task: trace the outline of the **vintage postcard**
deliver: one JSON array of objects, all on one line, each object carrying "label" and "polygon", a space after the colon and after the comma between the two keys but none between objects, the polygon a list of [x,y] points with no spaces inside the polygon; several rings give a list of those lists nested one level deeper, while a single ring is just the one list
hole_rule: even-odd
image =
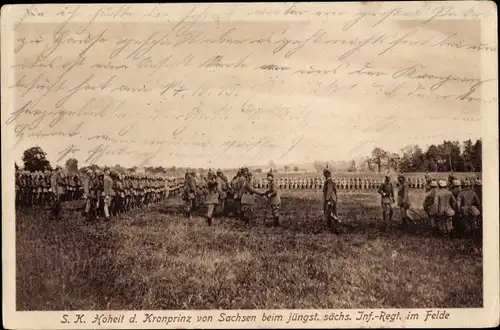
[{"label": "vintage postcard", "polygon": [[92,4],[6,5],[1,10],[3,316],[4,327],[12,329],[241,328],[445,328],[492,327],[499,324],[498,55],[496,3],[489,1],[428,2]]}]

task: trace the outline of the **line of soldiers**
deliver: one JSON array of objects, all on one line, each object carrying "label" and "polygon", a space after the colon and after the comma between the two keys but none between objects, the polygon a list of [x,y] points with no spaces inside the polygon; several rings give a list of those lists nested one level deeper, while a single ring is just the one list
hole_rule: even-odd
[{"label": "line of soldiers", "polygon": [[[384,180],[370,178],[350,177],[336,177],[332,179],[336,185],[337,189],[348,190],[367,190],[374,189],[378,190],[384,182]],[[324,179],[319,177],[293,178],[281,177],[275,179],[279,189],[322,189],[324,185]],[[426,179],[427,176],[421,177],[413,177],[413,176],[405,179],[409,188],[416,189],[425,189],[427,184]],[[253,182],[257,188],[267,188],[268,184],[267,179],[258,177]],[[467,177],[462,181],[468,181],[472,183],[477,179],[472,176],[471,177]]]},{"label": "line of soldiers", "polygon": [[157,203],[169,196],[170,188],[169,181],[159,175],[155,175],[128,173],[124,173],[113,171],[108,168],[104,168],[102,172],[98,170],[88,170],[83,180],[83,189],[84,193],[83,198],[85,201],[84,216],[89,219],[98,217],[102,214],[106,218],[131,211],[155,203]]},{"label": "line of soldiers", "polygon": [[80,173],[66,173],[59,167],[54,171],[49,170],[32,172],[26,171],[15,171],[15,185],[16,207],[22,208],[36,206],[42,206],[47,207],[51,205],[53,194],[58,194],[61,201],[71,201],[80,199],[83,193],[82,181]]},{"label": "line of soldiers", "polygon": [[36,172],[16,171],[16,207],[26,207],[42,205],[51,211],[52,217],[58,218],[62,207],[62,202],[83,199],[85,200],[84,216],[90,219],[102,215],[106,218],[161,201],[171,195],[180,193],[183,182],[178,178],[167,178],[157,175],[126,173],[117,172],[105,167],[104,171],[87,169],[84,174],[78,173],[68,173],[58,166],[54,171]]}]

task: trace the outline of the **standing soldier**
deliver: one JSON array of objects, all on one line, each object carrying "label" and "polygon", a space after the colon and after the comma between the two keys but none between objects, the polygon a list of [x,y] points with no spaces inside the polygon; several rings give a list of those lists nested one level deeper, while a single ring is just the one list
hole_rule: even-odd
[{"label": "standing soldier", "polygon": [[402,226],[405,227],[410,224],[410,220],[407,215],[410,206],[409,199],[409,188],[404,176],[400,175],[398,178],[398,205],[400,209],[401,214]]},{"label": "standing soldier", "polygon": [[280,225],[280,210],[281,200],[277,183],[274,180],[274,176],[272,172],[268,172],[267,175],[267,179],[269,183],[268,187],[269,187],[267,191],[262,194],[270,200],[269,205],[270,203],[273,219],[273,225],[276,227]]},{"label": "standing soldier", "polygon": [[185,177],[184,190],[184,194],[183,198],[185,202],[185,213],[188,218],[192,218],[192,209],[193,211],[196,195],[196,189],[197,189],[196,185],[195,180],[192,173],[188,172],[186,172]]},{"label": "standing soldier", "polygon": [[429,223],[432,230],[434,231],[438,229],[437,225],[438,203],[437,197],[438,183],[434,180],[429,181],[429,189],[426,193],[424,200],[423,207],[429,219]]},{"label": "standing soldier", "polygon": [[115,173],[115,177],[113,181],[114,187],[113,185],[113,189],[115,192],[115,197],[114,202],[112,206],[112,208],[115,214],[122,214],[124,211],[124,204],[125,196],[123,183],[124,175],[121,173]]},{"label": "standing soldier", "polygon": [[64,192],[63,185],[62,169],[58,166],[54,172],[53,173],[51,179],[51,185],[55,195],[54,197],[54,201],[52,207],[52,216],[55,218],[59,218],[61,209],[61,204]]},{"label": "standing soldier", "polygon": [[217,204],[216,213],[218,215],[223,215],[225,210],[225,203],[227,196],[227,194],[229,187],[227,180],[227,179],[221,170],[219,168],[216,173],[216,179],[220,188],[219,195],[219,203]]},{"label": "standing soldier", "polygon": [[451,234],[452,222],[452,218],[455,213],[453,208],[456,204],[456,201],[451,192],[447,188],[447,180],[441,180],[438,182],[439,186],[439,190],[437,191],[438,211],[438,225],[441,233],[447,234]]},{"label": "standing soldier", "polygon": [[109,219],[110,215],[111,217],[110,211],[110,207],[112,203],[115,193],[113,189],[113,179],[111,178],[109,168],[105,168],[104,170],[103,183],[103,193],[102,191],[103,203],[104,213],[105,219]]},{"label": "standing soldier", "polygon": [[[457,203],[452,206],[455,214],[452,218],[452,226],[455,232],[460,236],[465,233],[466,229],[466,227],[464,223],[462,223],[461,214]],[[452,182],[450,189],[450,190],[455,200],[456,201],[461,191],[461,181],[456,179]]]},{"label": "standing soldier", "polygon": [[478,222],[481,206],[479,198],[475,192],[471,188],[471,184],[468,180],[464,182],[464,188],[459,194],[457,199],[457,203],[460,211],[460,214],[464,217],[464,221],[467,226],[468,232],[472,234],[473,242],[476,249],[481,246],[481,234],[480,230],[481,226]]},{"label": "standing soldier", "polygon": [[83,213],[84,218],[89,219],[92,208],[93,203],[91,189],[92,185],[91,178],[92,173],[90,169],[89,169],[83,179],[83,198],[85,201],[84,215]]},{"label": "standing soldier", "polygon": [[323,199],[324,203],[323,207],[325,220],[326,220],[328,228],[335,231],[335,233],[339,233],[337,226],[338,221],[337,212],[337,204],[338,200],[336,184],[334,182],[331,177],[331,172],[326,168],[323,173],[325,180],[323,186]]},{"label": "standing soldier", "polygon": [[255,189],[251,184],[252,180],[252,175],[249,171],[245,171],[244,174],[245,175],[244,182],[241,189],[241,216],[244,221],[248,224],[252,220],[254,216],[254,207],[255,201],[254,194],[259,195],[263,195],[263,193]]},{"label": "standing soldier", "polygon": [[384,227],[387,227],[388,221],[391,222],[392,220],[393,212],[392,207],[392,203],[394,203],[394,191],[392,183],[390,181],[390,177],[387,173],[385,176],[385,181],[379,186],[378,192],[381,196],[381,204],[383,213]]},{"label": "standing soldier", "polygon": [[240,174],[237,180],[235,188],[235,198],[236,216],[243,220],[242,204],[241,200],[244,192],[243,189],[246,183],[247,179],[247,173],[249,173],[245,167],[240,170]]},{"label": "standing soldier", "polygon": [[207,210],[206,219],[208,226],[212,226],[212,219],[215,207],[219,202],[219,193],[221,190],[220,183],[215,176],[210,170],[207,175],[207,192],[205,200],[205,204],[207,205]]}]

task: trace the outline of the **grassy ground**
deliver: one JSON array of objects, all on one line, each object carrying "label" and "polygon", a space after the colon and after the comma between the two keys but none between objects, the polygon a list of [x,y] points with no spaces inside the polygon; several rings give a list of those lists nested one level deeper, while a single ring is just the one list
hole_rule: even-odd
[{"label": "grassy ground", "polygon": [[[216,219],[213,227],[207,227],[201,218],[183,219],[177,198],[171,198],[164,203],[108,221],[85,222],[76,210],[76,203],[66,205],[62,220],[49,220],[40,212],[19,212],[17,219],[17,310],[154,309],[340,308],[385,308],[482,307],[482,257],[468,253],[468,242],[464,240],[447,240],[431,237],[421,230],[403,233],[394,222],[386,232],[380,229],[380,210],[374,192],[358,193],[341,192],[339,215],[345,220],[342,234],[338,236],[327,232],[323,221],[319,191],[285,192],[282,210],[282,227],[277,229],[263,225],[265,213],[259,210],[255,223],[248,227],[238,221],[230,219]],[[413,192],[412,197],[416,207],[422,193]]]}]

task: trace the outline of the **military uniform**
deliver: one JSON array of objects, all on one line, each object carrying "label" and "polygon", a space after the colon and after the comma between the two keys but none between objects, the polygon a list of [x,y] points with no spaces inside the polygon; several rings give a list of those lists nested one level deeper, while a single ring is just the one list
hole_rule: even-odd
[{"label": "military uniform", "polygon": [[92,188],[92,176],[91,178],[92,173],[89,171],[83,180],[83,197],[85,201],[84,216],[88,218],[95,202],[94,200],[91,192]]},{"label": "military uniform", "polygon": [[398,188],[398,205],[400,209],[401,213],[402,225],[404,226],[409,224],[409,220],[407,214],[408,211],[410,207],[409,192],[409,188],[407,183],[404,177],[400,175],[399,179]]},{"label": "military uniform", "polygon": [[452,218],[455,214],[454,207],[456,205],[456,201],[452,193],[446,188],[447,182],[442,179],[439,183],[440,188],[437,192],[438,212],[438,226],[441,232],[445,234],[450,234],[452,227]]},{"label": "military uniform", "polygon": [[327,225],[331,229],[337,229],[335,225],[338,223],[337,212],[337,203],[338,199],[337,194],[337,188],[335,182],[332,180],[330,171],[326,170],[324,171],[325,179],[323,186],[323,198],[324,206],[323,204],[324,215]]},{"label": "military uniform", "polygon": [[269,181],[269,187],[267,191],[262,194],[269,198],[269,205],[270,203],[273,219],[273,226],[279,226],[280,219],[280,215],[281,199],[278,185],[274,179],[274,175],[268,172],[267,177]]},{"label": "military uniform", "polygon": [[255,189],[251,184],[251,174],[247,172],[245,176],[244,181],[241,181],[242,185],[240,190],[241,200],[241,216],[244,221],[248,223],[253,219],[254,215],[254,207],[255,201],[254,194],[262,195],[262,193]]},{"label": "military uniform", "polygon": [[205,203],[207,207],[207,211],[206,216],[207,223],[210,227],[212,224],[212,218],[214,213],[215,207],[219,202],[219,196],[220,198],[219,192],[222,190],[220,182],[213,174],[209,173],[207,183],[207,192],[205,200]]},{"label": "military uniform", "polygon": [[[459,208],[457,203],[456,202],[453,206],[454,213],[455,213],[453,217],[452,218],[452,226],[455,231],[459,234],[463,234],[466,230],[466,224],[463,223],[461,217]],[[453,180],[452,185],[450,188],[450,190],[455,200],[456,201],[461,191],[461,181],[459,180]]]},{"label": "military uniform", "polygon": [[220,215],[224,214],[225,210],[225,206],[227,195],[229,188],[229,186],[227,180],[221,171],[219,171],[218,170],[216,179],[218,183],[219,189],[220,187],[219,196],[219,203],[217,204],[216,211],[216,215]]},{"label": "military uniform", "polygon": [[186,216],[191,217],[191,213],[194,207],[196,195],[196,189],[197,189],[196,185],[195,180],[191,173],[186,173],[185,179],[184,190],[184,194],[183,198],[185,202],[185,210]]},{"label": "military uniform", "polygon": [[110,211],[110,207],[112,203],[115,196],[115,192],[113,189],[113,180],[110,175],[108,171],[105,171],[105,173],[103,179],[103,190],[102,194],[103,198],[103,203],[104,215],[107,220],[111,215]]},{"label": "military uniform", "polygon": [[383,214],[383,219],[386,225],[388,221],[392,221],[393,212],[392,207],[392,203],[394,200],[394,191],[392,183],[389,181],[389,177],[386,177],[386,181],[382,183],[378,189],[378,192],[381,196],[381,203]]},{"label": "military uniform", "polygon": [[438,204],[437,195],[438,185],[436,181],[432,180],[429,183],[429,188],[426,192],[424,200],[423,207],[429,219],[429,223],[432,229],[437,229],[437,224]]}]

